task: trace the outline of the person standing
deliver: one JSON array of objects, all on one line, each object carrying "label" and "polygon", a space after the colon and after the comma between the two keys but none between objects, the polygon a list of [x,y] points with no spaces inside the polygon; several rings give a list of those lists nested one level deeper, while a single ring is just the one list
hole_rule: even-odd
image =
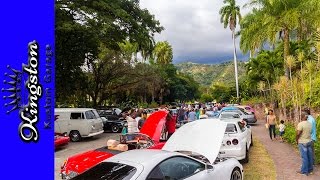
[{"label": "person standing", "polygon": [[309,107],[308,109],[305,109],[305,111],[308,116],[307,120],[309,121],[307,122],[310,122],[312,126],[311,133],[312,145],[311,143],[312,153],[313,165],[315,165],[315,152],[314,145],[317,140],[317,135],[316,122],[313,116],[311,115]]},{"label": "person standing", "polygon": [[194,121],[195,121],[197,117],[196,118],[196,114],[193,108],[190,113],[188,115],[188,120],[189,122]]},{"label": "person standing", "polygon": [[269,129],[269,135],[271,140],[273,140],[272,137],[272,133],[275,139],[276,137],[276,131],[275,127],[276,123],[276,116],[274,114],[273,110],[270,109],[269,111],[269,115],[267,115],[267,122]]},{"label": "person standing", "polygon": [[166,119],[166,128],[168,133],[167,140],[168,140],[175,131],[176,129],[176,119],[173,115],[172,117],[172,113],[170,110],[169,112]]},{"label": "person standing", "polygon": [[200,118],[200,113],[199,109],[196,109],[195,114],[196,112],[196,119],[199,120]]},{"label": "person standing", "polygon": [[283,142],[283,134],[284,136],[286,126],[284,125],[284,121],[282,120],[281,119],[279,127],[280,137],[281,141],[279,142]]},{"label": "person standing", "polygon": [[134,133],[139,132],[138,128],[138,124],[136,120],[135,119],[135,112],[133,109],[128,113],[130,114],[125,117],[126,121],[127,119],[128,129],[128,133]]},{"label": "person standing", "polygon": [[308,175],[313,173],[313,163],[312,150],[311,146],[312,142],[311,136],[312,126],[310,122],[308,122],[308,114],[305,112],[303,112],[302,117],[302,121],[298,124],[297,129],[296,138],[296,142],[298,145],[302,160],[302,163],[301,170],[297,171],[297,173],[305,175],[309,176]]},{"label": "person standing", "polygon": [[140,130],[144,124],[147,118],[147,113],[145,110],[142,114],[142,116],[138,122],[138,129]]},{"label": "person standing", "polygon": [[178,111],[178,121],[180,125],[184,120],[185,118],[185,111],[183,107],[181,105],[181,107]]}]

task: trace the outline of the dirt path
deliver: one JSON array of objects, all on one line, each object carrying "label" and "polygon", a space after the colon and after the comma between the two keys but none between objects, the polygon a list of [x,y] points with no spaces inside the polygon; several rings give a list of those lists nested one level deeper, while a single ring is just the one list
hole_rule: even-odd
[{"label": "dirt path", "polygon": [[296,173],[297,170],[300,170],[301,162],[300,154],[295,148],[290,145],[286,143],[282,143],[278,141],[271,141],[267,130],[264,125],[266,121],[260,119],[255,126],[254,124],[253,130],[253,135],[256,136],[265,147],[268,153],[269,153],[275,164],[277,177],[277,180],[305,180],[303,179],[310,180],[320,180],[320,166],[315,167],[314,174],[307,176],[301,175]]}]

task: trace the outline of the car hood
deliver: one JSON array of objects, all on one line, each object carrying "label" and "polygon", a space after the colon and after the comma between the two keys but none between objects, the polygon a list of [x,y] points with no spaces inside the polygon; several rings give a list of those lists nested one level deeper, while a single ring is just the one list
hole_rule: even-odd
[{"label": "car hood", "polygon": [[227,123],[211,119],[202,119],[204,120],[199,120],[188,123],[179,128],[170,138],[166,143],[162,149],[165,150],[174,152],[175,151],[187,151],[197,153],[204,156],[208,159],[210,163],[213,163],[216,159],[220,150],[221,144],[224,136]]},{"label": "car hood", "polygon": [[140,130],[140,133],[148,135],[153,141],[158,142],[160,141],[161,133],[166,121],[166,117],[168,113],[168,111],[157,111],[150,115],[146,120],[144,124]]},{"label": "car hood", "polygon": [[114,154],[96,150],[92,150],[87,152],[70,157],[67,161],[68,161],[67,166],[62,168],[62,170],[66,171],[66,173],[69,173],[70,170],[74,171],[80,174],[81,173],[89,169],[97,164],[102,161],[108,158],[113,156]]}]

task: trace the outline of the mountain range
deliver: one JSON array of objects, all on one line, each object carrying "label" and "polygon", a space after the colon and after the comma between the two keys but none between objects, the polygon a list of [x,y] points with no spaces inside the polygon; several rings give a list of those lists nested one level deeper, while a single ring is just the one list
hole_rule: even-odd
[{"label": "mountain range", "polygon": [[[177,67],[178,71],[184,73],[188,74],[194,78],[201,86],[209,87],[210,86],[214,83],[222,83],[226,85],[234,85],[235,81],[234,72],[234,66],[233,61],[223,63],[219,64],[201,64],[189,62],[180,63],[174,65]],[[238,68],[239,82],[243,79],[246,72],[245,65],[246,62],[240,62],[242,61],[238,62]]]}]

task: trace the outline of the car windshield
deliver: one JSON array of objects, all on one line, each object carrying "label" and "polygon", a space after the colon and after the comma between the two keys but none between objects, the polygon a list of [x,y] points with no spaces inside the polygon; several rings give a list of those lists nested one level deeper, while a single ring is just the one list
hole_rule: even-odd
[{"label": "car windshield", "polygon": [[136,172],[137,170],[136,168],[131,166],[119,163],[107,162],[103,162],[99,164],[72,179],[73,180],[127,180],[131,179]]},{"label": "car windshield", "polygon": [[[91,110],[90,111],[86,111],[85,114],[87,119],[96,119],[95,113]],[[99,116],[98,115],[98,117],[99,117]]]}]

